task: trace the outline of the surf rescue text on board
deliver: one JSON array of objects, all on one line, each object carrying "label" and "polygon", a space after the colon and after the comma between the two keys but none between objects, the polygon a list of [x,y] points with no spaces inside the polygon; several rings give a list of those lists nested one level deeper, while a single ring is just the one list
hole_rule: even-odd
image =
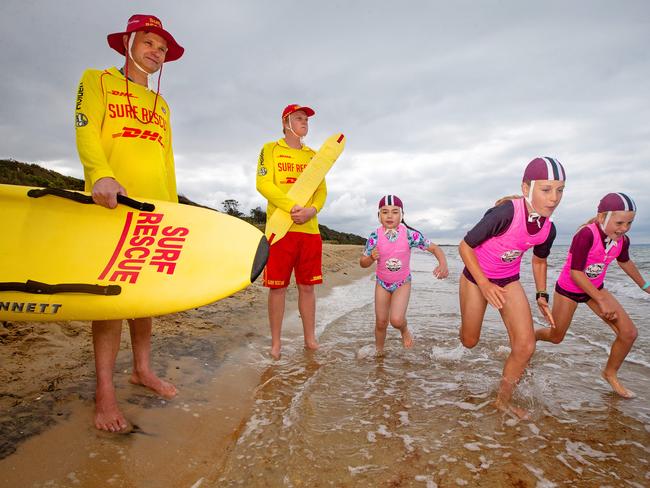
[{"label": "surf rescue text on board", "polygon": [[163,226],[164,214],[157,213],[141,212],[137,214],[137,219],[133,225],[133,212],[128,212],[121,237],[109,262],[100,275],[98,279],[106,279],[111,282],[122,282],[135,283],[145,266],[153,266],[156,272],[173,275],[182,252],[185,239],[189,233],[189,229],[185,227]]}]

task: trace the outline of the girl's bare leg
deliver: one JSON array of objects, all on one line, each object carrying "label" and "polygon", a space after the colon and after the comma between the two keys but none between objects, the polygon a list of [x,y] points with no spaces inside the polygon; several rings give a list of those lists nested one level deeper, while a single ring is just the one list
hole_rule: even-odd
[{"label": "girl's bare leg", "polygon": [[413,345],[413,338],[411,333],[408,328],[406,317],[406,313],[409,301],[411,289],[411,282],[404,284],[393,292],[390,305],[390,324],[401,332],[403,344],[405,348],[411,348]]},{"label": "girl's bare leg", "polygon": [[480,336],[482,323],[487,305],[487,302],[480,291],[477,285],[470,282],[465,276],[461,274],[459,289],[459,295],[461,315],[461,323],[459,333],[461,343],[468,348],[472,348],[478,343]]},{"label": "girl's bare leg", "polygon": [[529,303],[524,291],[519,281],[506,285],[508,300],[500,311],[503,320],[508,332],[511,346],[511,352],[504,365],[503,375],[496,402],[497,408],[503,411],[510,412],[523,419],[528,418],[528,412],[524,409],[511,405],[512,394],[535,350],[535,335]]},{"label": "girl's bare leg", "polygon": [[556,292],[555,291],[553,298],[552,314],[555,322],[555,327],[546,327],[535,329],[535,336],[536,340],[548,341],[557,344],[561,343],[570,325],[578,303]]},{"label": "girl's bare leg", "polygon": [[391,293],[387,291],[378,284],[375,285],[375,314],[376,318],[375,329],[375,337],[376,355],[382,355],[383,353],[387,329],[389,321],[389,315],[391,304]]},{"label": "girl's bare leg", "polygon": [[[616,312],[617,319],[614,321],[603,319],[616,333],[616,338],[611,348],[609,357],[605,368],[602,373],[603,378],[609,383],[614,391],[619,395],[625,398],[634,398],[636,395],[621,384],[617,378],[617,374],[625,359],[632,347],[637,337],[638,332],[633,322],[627,313],[617,300],[604,288],[602,292],[609,294],[611,299],[615,301],[617,305]],[[600,310],[597,304],[592,300],[586,303],[596,314],[600,316]]]}]

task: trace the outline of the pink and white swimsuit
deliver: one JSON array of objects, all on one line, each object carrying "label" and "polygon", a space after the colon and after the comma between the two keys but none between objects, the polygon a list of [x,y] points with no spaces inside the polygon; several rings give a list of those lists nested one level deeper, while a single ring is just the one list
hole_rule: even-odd
[{"label": "pink and white swimsuit", "polygon": [[[606,252],[604,244],[596,223],[592,223],[587,226],[591,231],[593,235],[593,242],[587,256],[587,260],[585,264],[584,273],[596,288],[602,287],[608,266],[613,261],[621,254],[623,247],[623,239],[615,246]],[[575,294],[585,294],[584,290],[577,285],[571,276],[571,271],[572,253],[569,251],[564,265],[558,279],[557,284],[562,290]]]},{"label": "pink and white swimsuit", "polygon": [[540,230],[532,236],[526,228],[527,212],[524,199],[520,198],[512,201],[514,209],[513,219],[508,229],[502,234],[489,239],[474,248],[481,269],[487,278],[496,280],[518,276],[523,255],[527,249],[545,242],[552,228],[551,218],[546,218]]},{"label": "pink and white swimsuit", "polygon": [[411,251],[407,236],[407,229],[404,224],[400,224],[397,229],[398,236],[395,241],[391,242],[386,235],[383,227],[377,228],[377,248],[379,252],[379,257],[376,270],[377,277],[381,285],[389,291],[384,285],[388,286],[398,284],[395,289],[405,282],[410,278],[410,261]]}]

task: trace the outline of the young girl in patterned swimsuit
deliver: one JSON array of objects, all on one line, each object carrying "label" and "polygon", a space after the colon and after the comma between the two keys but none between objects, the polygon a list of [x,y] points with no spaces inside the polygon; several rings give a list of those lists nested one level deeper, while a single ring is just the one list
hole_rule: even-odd
[{"label": "young girl in patterned swimsuit", "polygon": [[403,203],[396,195],[385,195],[379,202],[379,220],[381,225],[369,236],[364,252],[360,259],[360,265],[365,268],[371,266],[377,260],[375,296],[375,312],[376,316],[375,335],[376,355],[382,355],[389,321],[394,328],[400,330],[404,347],[411,348],[413,344],[413,338],[407,326],[406,314],[411,288],[410,259],[411,248],[415,247],[431,252],[438,259],[438,265],[432,273],[439,279],[448,277],[448,268],[444,253],[439,246],[424,238],[420,232],[403,224]]},{"label": "young girl in patterned swimsuit", "polygon": [[632,398],[636,395],[618,382],[617,373],[637,337],[637,330],[632,320],[617,300],[604,286],[604,280],[609,264],[616,260],[623,271],[646,293],[650,293],[650,283],[644,280],[628,253],[630,242],[625,234],[629,231],[635,216],[636,206],[630,197],[622,193],[610,193],[601,199],[597,211],[597,216],[581,227],[573,238],[566,261],[555,287],[553,314],[555,321],[555,327],[536,330],[536,339],[558,344],[562,341],[569,327],[578,304],[585,303],[612,328],[616,335],[607,363],[602,375],[616,393],[625,398]]},{"label": "young girl in patterned swimsuit", "polygon": [[522,184],[523,197],[512,197],[501,199],[463,239],[459,246],[459,253],[466,266],[460,278],[460,288],[459,292],[461,315],[460,340],[465,347],[472,348],[478,343],[487,303],[498,309],[507,330],[512,350],[505,363],[496,402],[496,408],[526,419],[529,412],[511,404],[513,391],[535,350],[535,338],[532,315],[528,300],[519,281],[520,263],[524,252],[532,246],[534,254],[532,261],[534,280],[538,291],[536,297],[539,308],[549,322],[553,321],[548,305],[548,295],[546,291],[547,258],[556,234],[555,226],[549,218],[561,201],[565,183],[565,172],[561,164],[553,158],[535,158],[525,169]]}]

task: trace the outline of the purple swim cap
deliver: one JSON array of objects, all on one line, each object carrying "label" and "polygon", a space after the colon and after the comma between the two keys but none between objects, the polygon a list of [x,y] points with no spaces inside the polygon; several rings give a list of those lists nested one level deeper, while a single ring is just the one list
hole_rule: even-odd
[{"label": "purple swim cap", "polygon": [[532,160],[525,169],[522,181],[551,180],[566,181],[566,175],[562,164],[556,159],[548,157],[539,157]]},{"label": "purple swim cap", "polygon": [[609,193],[600,200],[597,211],[599,213],[617,211],[632,211],[636,212],[636,206],[634,202],[630,197],[623,193]]},{"label": "purple swim cap", "polygon": [[397,206],[403,210],[403,204],[400,198],[394,195],[385,195],[380,199],[378,207],[380,209],[385,206],[389,205],[393,206]]}]

